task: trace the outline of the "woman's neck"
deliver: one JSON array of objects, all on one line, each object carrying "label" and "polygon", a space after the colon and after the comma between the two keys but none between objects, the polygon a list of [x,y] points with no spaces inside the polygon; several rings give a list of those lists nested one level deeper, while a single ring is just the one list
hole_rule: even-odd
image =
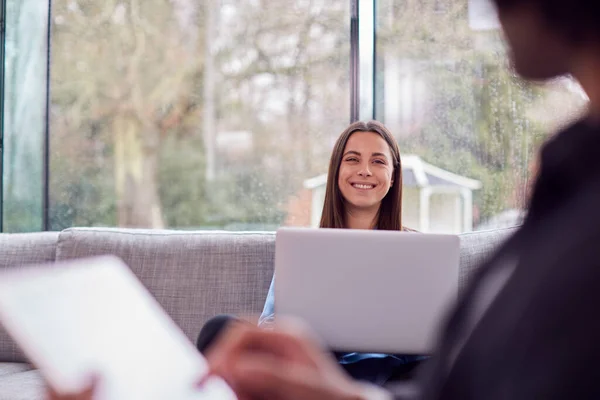
[{"label": "woman's neck", "polygon": [[346,213],[346,219],[345,223],[347,229],[375,229],[376,227],[378,215],[378,209],[370,210],[352,210],[348,209]]}]

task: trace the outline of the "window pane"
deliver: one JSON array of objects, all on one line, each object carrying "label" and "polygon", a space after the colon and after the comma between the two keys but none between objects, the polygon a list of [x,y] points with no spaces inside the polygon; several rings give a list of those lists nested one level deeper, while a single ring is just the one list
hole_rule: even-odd
[{"label": "window pane", "polygon": [[517,79],[508,68],[504,43],[493,8],[488,0],[465,0],[447,1],[425,0],[379,0],[377,4],[377,35],[376,114],[397,136],[403,154],[405,189],[404,219],[413,228],[436,232],[459,232],[473,229],[485,229],[518,224],[523,216],[531,183],[536,171],[536,153],[540,145],[557,127],[578,116],[586,102],[585,97],[576,85],[566,80],[542,86],[528,85]]},{"label": "window pane", "polygon": [[225,0],[221,1],[165,0],[121,1],[89,0],[53,0],[51,152],[51,225],[55,230],[70,226],[104,226],[249,229],[271,229],[283,224],[310,225],[310,207],[304,181],[326,171],[332,142],[349,121],[349,4],[348,0],[288,1]]},{"label": "window pane", "polygon": [[3,232],[15,232],[38,231],[43,229],[43,155],[46,115],[47,40],[48,6],[44,7],[38,0],[6,0],[5,78],[3,181]]}]

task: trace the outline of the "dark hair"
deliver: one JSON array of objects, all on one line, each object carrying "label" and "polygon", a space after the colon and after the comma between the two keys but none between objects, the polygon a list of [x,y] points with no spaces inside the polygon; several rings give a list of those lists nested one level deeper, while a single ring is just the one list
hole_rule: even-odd
[{"label": "dark hair", "polygon": [[345,148],[350,136],[357,132],[374,132],[381,136],[389,146],[393,161],[393,185],[382,200],[378,214],[377,229],[382,230],[403,230],[401,217],[402,209],[402,173],[400,153],[396,140],[386,127],[378,121],[360,122],[352,123],[342,132],[335,145],[331,156],[327,180],[324,204],[320,225],[321,228],[346,228],[345,219],[346,215],[345,210],[344,200],[338,185],[339,170]]},{"label": "dark hair", "polygon": [[574,44],[579,44],[586,41],[600,39],[600,1],[596,0],[493,0],[500,11],[509,11],[511,8],[525,5],[532,6],[540,11],[542,17],[568,40]]}]

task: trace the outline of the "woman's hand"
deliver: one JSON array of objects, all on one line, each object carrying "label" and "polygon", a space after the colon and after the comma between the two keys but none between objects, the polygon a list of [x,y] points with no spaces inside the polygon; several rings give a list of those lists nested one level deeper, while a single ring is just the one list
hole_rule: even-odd
[{"label": "woman's hand", "polygon": [[295,324],[282,329],[279,327],[271,331],[266,331],[253,326],[238,324],[228,329],[209,351],[207,357],[211,374],[220,376],[225,379],[240,399],[279,399],[283,400],[308,399],[320,399],[337,400],[360,399],[362,387],[351,379],[338,365],[330,353],[322,350],[316,343],[306,329]]}]

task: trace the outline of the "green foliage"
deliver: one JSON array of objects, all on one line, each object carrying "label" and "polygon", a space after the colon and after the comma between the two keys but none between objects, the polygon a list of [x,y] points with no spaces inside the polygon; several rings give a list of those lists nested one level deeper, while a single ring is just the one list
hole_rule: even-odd
[{"label": "green foliage", "polygon": [[204,160],[201,141],[197,139],[183,142],[175,137],[169,136],[163,140],[159,161],[160,166],[158,176],[161,201],[167,226],[180,227],[200,226],[204,224],[208,208],[206,202],[204,167]]}]

